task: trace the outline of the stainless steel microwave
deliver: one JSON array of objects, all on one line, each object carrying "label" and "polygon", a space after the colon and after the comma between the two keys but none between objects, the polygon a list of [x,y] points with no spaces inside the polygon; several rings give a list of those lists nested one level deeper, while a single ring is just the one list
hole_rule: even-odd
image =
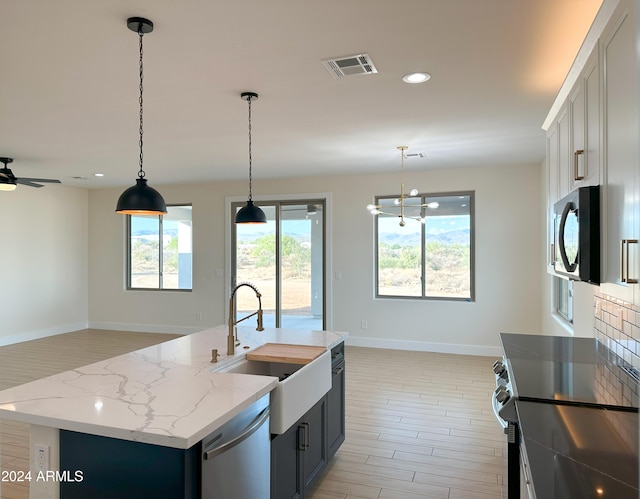
[{"label": "stainless steel microwave", "polygon": [[554,204],[554,269],[556,273],[569,279],[588,282],[594,284],[600,284],[600,204],[599,185],[578,188]]}]

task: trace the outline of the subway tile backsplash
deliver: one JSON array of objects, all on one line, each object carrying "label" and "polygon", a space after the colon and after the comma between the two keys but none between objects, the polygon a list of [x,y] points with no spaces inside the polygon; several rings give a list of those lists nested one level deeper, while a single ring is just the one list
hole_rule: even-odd
[{"label": "subway tile backsplash", "polygon": [[595,337],[606,346],[635,367],[640,369],[640,309],[632,304],[597,291],[594,299],[595,331]]}]

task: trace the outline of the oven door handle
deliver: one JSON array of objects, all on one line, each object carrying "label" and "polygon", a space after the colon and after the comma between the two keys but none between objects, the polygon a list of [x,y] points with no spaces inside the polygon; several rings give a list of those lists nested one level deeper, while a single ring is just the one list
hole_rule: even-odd
[{"label": "oven door handle", "polygon": [[496,395],[492,395],[491,399],[493,411],[496,418],[498,422],[502,427],[505,432],[506,433],[508,425],[508,422],[501,418],[499,414],[499,409],[498,404],[499,404],[495,396]]}]

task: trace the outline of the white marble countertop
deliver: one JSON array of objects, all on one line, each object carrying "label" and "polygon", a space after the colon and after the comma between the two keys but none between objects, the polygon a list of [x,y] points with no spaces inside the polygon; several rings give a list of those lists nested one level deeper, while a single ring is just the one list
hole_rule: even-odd
[{"label": "white marble countertop", "polygon": [[[189,448],[275,387],[278,380],[273,377],[211,372],[246,356],[247,351],[269,342],[321,346],[330,348],[342,342],[347,333],[286,329],[268,329],[258,332],[248,327],[238,327],[238,336],[241,343],[234,356],[226,355],[227,326],[220,326],[196,333],[9,389],[0,392],[0,417],[50,427],[183,449]],[[216,347],[220,354],[218,363],[211,363],[211,351]]]}]

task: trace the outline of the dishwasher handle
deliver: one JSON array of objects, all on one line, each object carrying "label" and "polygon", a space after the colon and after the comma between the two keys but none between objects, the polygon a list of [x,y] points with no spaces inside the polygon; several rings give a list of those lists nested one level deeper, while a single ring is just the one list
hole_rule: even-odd
[{"label": "dishwasher handle", "polygon": [[230,449],[239,444],[253,434],[257,430],[258,430],[267,419],[270,413],[270,407],[265,407],[257,416],[244,430],[244,431],[231,440],[214,448],[209,450],[204,453],[204,459],[209,460],[225,451]]}]

